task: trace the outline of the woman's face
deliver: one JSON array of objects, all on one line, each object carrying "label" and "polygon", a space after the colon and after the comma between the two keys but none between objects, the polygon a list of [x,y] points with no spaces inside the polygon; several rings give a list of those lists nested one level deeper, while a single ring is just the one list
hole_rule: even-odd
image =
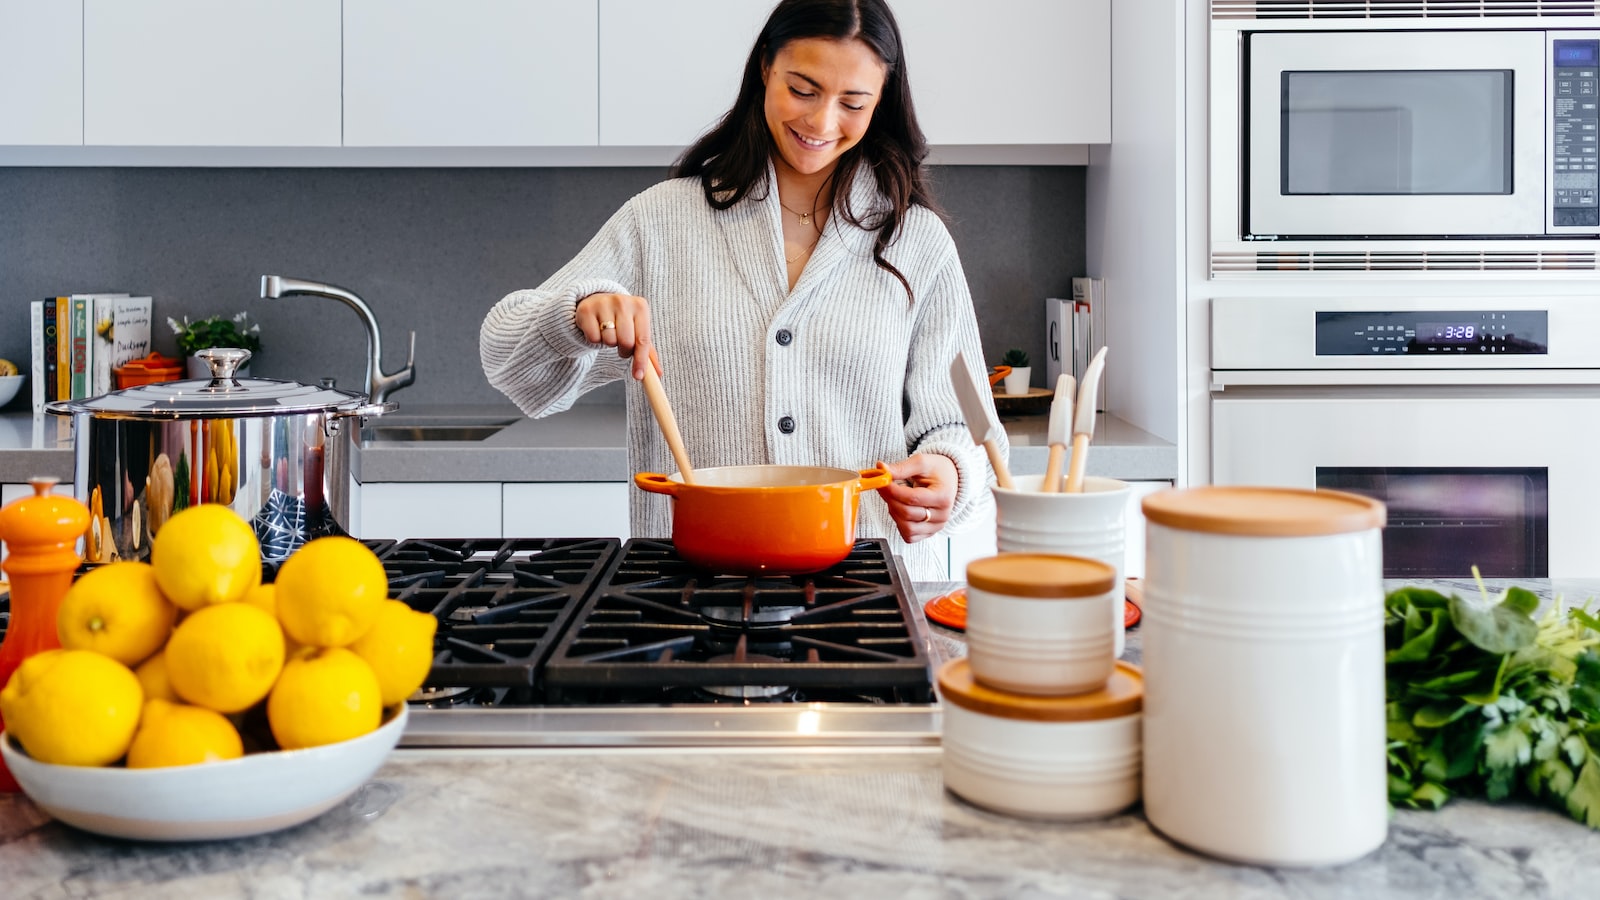
[{"label": "woman's face", "polygon": [[833,169],[841,155],[860,141],[867,131],[885,84],[886,66],[866,43],[856,38],[842,41],[816,38],[793,40],[781,49],[765,73],[765,117],[778,152],[778,162],[803,175],[825,174]]}]

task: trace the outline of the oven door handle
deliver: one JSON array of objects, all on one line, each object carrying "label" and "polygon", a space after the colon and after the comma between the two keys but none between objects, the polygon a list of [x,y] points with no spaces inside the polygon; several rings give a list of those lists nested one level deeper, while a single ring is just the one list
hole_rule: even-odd
[{"label": "oven door handle", "polygon": [[1442,369],[1420,370],[1364,369],[1305,369],[1301,370],[1211,370],[1210,386],[1211,392],[1222,392],[1231,387],[1283,386],[1288,387],[1352,386],[1356,387],[1557,385],[1600,386],[1600,369]]}]

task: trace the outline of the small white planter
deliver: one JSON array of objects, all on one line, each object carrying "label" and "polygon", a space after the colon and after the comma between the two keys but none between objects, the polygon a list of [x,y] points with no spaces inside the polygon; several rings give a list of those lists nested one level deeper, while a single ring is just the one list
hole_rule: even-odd
[{"label": "small white planter", "polygon": [[1012,395],[1025,395],[1030,388],[1031,372],[1031,367],[1014,367],[1003,379],[1005,393]]}]

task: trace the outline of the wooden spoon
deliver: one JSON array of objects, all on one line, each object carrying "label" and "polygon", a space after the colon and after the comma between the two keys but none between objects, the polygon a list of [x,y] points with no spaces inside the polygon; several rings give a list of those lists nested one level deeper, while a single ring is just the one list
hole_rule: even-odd
[{"label": "wooden spoon", "polygon": [[671,451],[684,483],[694,484],[693,470],[672,410],[659,378],[653,354],[646,367],[643,386],[653,414]]}]

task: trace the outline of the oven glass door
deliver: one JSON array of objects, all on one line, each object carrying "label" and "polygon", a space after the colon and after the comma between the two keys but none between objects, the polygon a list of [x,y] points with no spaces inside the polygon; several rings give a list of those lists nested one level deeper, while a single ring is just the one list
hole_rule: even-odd
[{"label": "oven glass door", "polygon": [[1249,38],[1249,97],[1246,105],[1248,234],[1286,238],[1483,237],[1544,234],[1545,44],[1543,32],[1301,32],[1252,34]]},{"label": "oven glass door", "polygon": [[1596,423],[1600,423],[1600,389],[1579,387],[1417,388],[1278,388],[1230,389],[1212,399],[1212,466],[1214,483],[1341,489],[1376,497],[1388,505],[1384,568],[1387,577],[1464,577],[1476,565],[1485,577],[1580,577],[1593,572],[1600,535],[1600,466],[1594,463]]}]

